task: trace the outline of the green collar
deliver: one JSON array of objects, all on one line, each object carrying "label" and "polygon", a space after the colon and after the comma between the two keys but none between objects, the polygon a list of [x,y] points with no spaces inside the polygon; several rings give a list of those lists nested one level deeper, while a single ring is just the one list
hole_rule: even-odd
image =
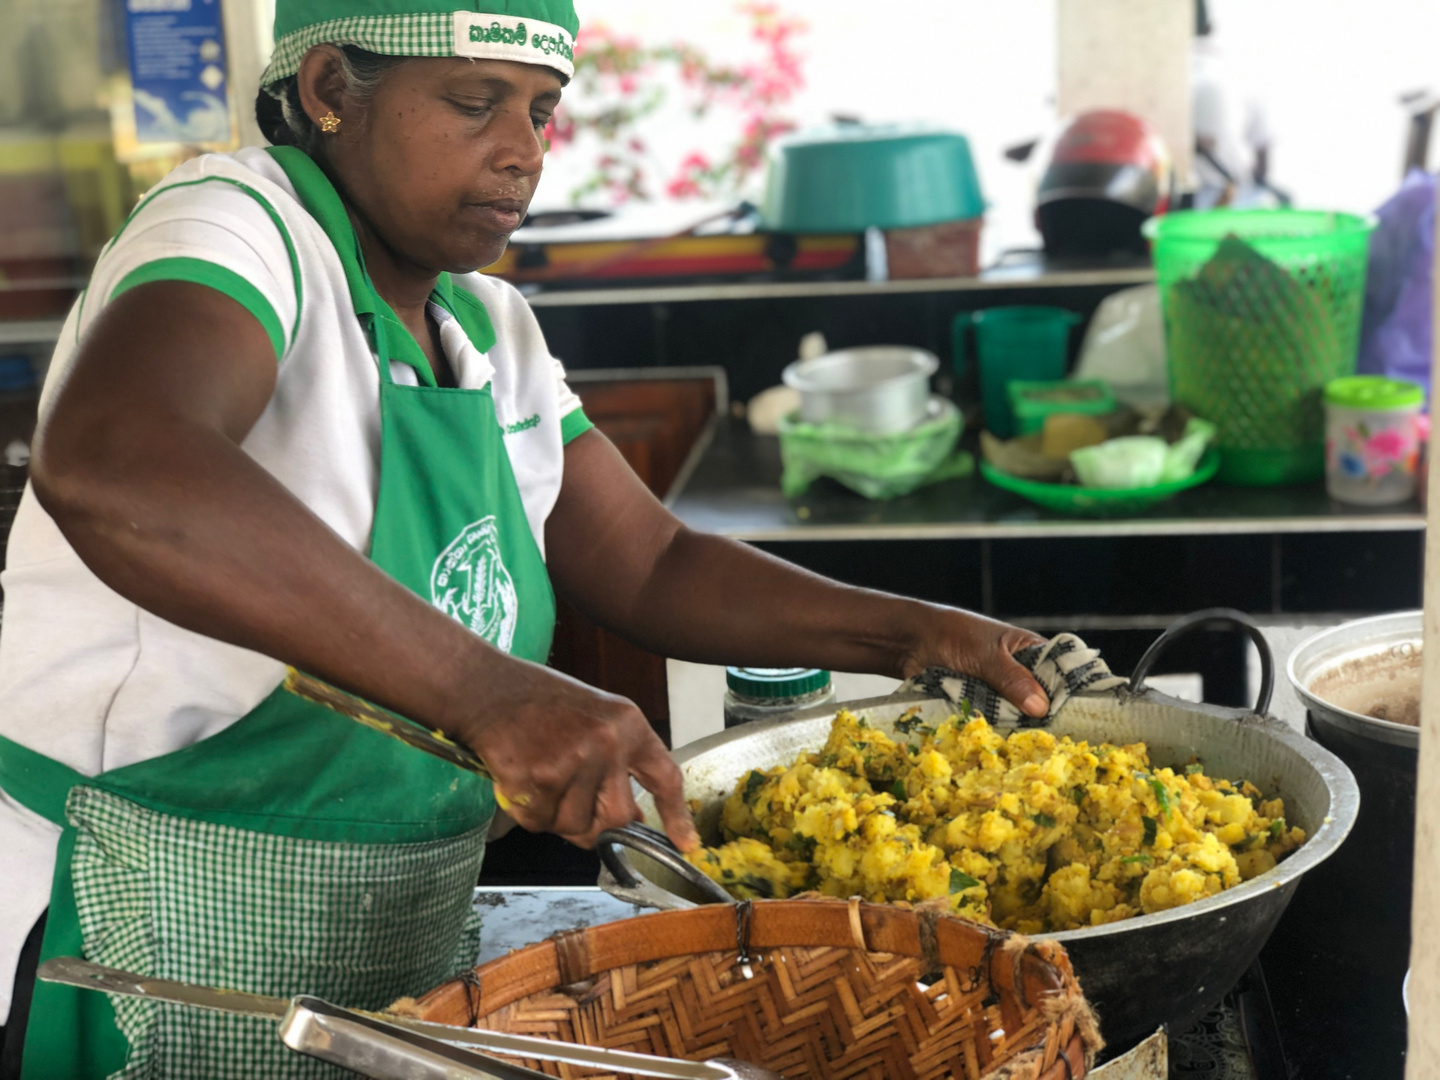
[{"label": "green collar", "polygon": [[[387,329],[384,338],[389,356],[379,358],[381,363],[394,359],[414,368],[424,386],[437,385],[424,352],[398,317],[374,288],[365,269],[362,252],[344,204],[324,171],[304,152],[295,147],[271,147],[268,151],[290,180],[307,211],[315,218],[333,245],[344,269],[354,312],[376,339],[374,321],[382,319]],[[479,353],[489,352],[497,337],[483,303],[465,289],[457,289],[449,273],[440,273],[430,299],[456,317]]]}]

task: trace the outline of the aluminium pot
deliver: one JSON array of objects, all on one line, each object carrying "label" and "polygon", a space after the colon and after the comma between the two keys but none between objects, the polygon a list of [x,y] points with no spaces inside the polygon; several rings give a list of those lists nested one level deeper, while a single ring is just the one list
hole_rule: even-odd
[{"label": "aluminium pot", "polygon": [[[1147,743],[1153,763],[1178,767],[1197,756],[1210,776],[1253,780],[1268,795],[1284,798],[1288,820],[1306,830],[1307,842],[1274,869],[1216,896],[1181,907],[1106,925],[1045,935],[1065,946],[1086,996],[1100,1014],[1102,1030],[1111,1046],[1133,1044],[1166,1023],[1182,1031],[1212,1007],[1250,966],[1283,913],[1303,874],[1325,861],[1342,844],[1354,821],[1360,800],[1353,776],[1338,757],[1264,713],[1272,664],[1267,646],[1260,649],[1266,685],[1257,711],[1191,704],[1143,688],[1143,677],[1158,650],[1152,646],[1130,686],[1109,693],[1073,696],[1049,723],[1050,731],[1095,743]],[[718,840],[721,805],[738,778],[750,769],[789,761],[823,744],[836,708],[830,706],[801,712],[790,718],[754,723],[700,740],[675,752],[702,837]],[[629,866],[640,873],[625,885],[616,880],[614,851],[602,845],[602,887],[639,905],[672,907],[711,901],[655,859],[630,851]],[[926,723],[942,722],[955,710],[945,699],[908,696],[857,701],[845,706],[893,736],[893,722],[917,705]],[[648,824],[660,824],[650,797],[636,791]],[[1215,621],[1209,612],[1187,619],[1183,630]]]},{"label": "aluminium pot", "polygon": [[1363,801],[1352,839],[1328,873],[1338,886],[1359,881],[1382,883],[1381,887],[1360,890],[1350,907],[1361,920],[1409,926],[1415,824],[1419,726],[1382,718],[1409,715],[1418,721],[1422,612],[1408,611],[1352,621],[1323,631],[1301,644],[1290,657],[1287,674],[1307,709],[1307,730],[1311,737],[1346,762],[1356,777]]},{"label": "aluminium pot", "polygon": [[1290,657],[1287,672],[1296,691],[1306,705],[1311,721],[1323,741],[1339,736],[1352,736],[1366,744],[1392,746],[1413,752],[1419,747],[1418,717],[1423,626],[1422,611],[1407,611],[1354,620],[1318,633],[1301,644]]},{"label": "aluminium pot", "polygon": [[782,373],[785,385],[799,392],[801,399],[800,417],[810,424],[834,424],[874,435],[890,435],[908,431],[926,418],[930,394],[930,378],[939,369],[938,357],[923,349],[898,346],[872,346],[846,349],[790,363]]},{"label": "aluminium pot", "polygon": [[[1388,993],[1403,980],[1409,958],[1419,727],[1383,717],[1418,718],[1423,623],[1421,611],[1407,611],[1351,621],[1318,633],[1298,646],[1288,662],[1288,676],[1307,709],[1307,733],[1345,762],[1356,778],[1362,802],[1351,838],[1329,863],[1306,881],[1293,915],[1297,926],[1286,925],[1284,939],[1322,940],[1325,951],[1360,968]],[[1402,1022],[1397,1008],[1393,1022]]]}]

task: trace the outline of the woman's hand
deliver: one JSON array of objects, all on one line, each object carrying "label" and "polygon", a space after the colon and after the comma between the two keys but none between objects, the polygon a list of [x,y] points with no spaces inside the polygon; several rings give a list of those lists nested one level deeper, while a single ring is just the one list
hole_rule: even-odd
[{"label": "woman's hand", "polygon": [[922,617],[916,641],[902,665],[902,676],[909,679],[933,665],[979,677],[1029,716],[1044,717],[1048,710],[1048,697],[1030,672],[1012,657],[1015,652],[1044,642],[1043,638],[1033,632],[962,610],[927,606],[928,614]]},{"label": "woman's hand", "polygon": [[553,832],[580,846],[592,848],[600,831],[634,822],[641,816],[631,790],[631,776],[651,792],[669,838],[683,851],[699,847],[699,839],[684,799],[682,774],[640,710],[627,699],[595,689],[553,670],[505,657],[500,662],[507,670],[488,673],[468,701],[484,704],[466,709],[471,715],[448,726],[484,760],[495,778],[497,791],[509,804],[505,811],[528,830]]}]

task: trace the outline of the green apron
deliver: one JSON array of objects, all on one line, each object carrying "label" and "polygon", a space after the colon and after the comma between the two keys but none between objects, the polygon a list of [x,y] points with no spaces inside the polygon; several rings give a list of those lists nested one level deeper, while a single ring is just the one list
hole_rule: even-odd
[{"label": "green apron", "polygon": [[[475,961],[479,931],[471,900],[495,803],[489,783],[278,689],[226,730],[181,750],[91,777],[0,737],[0,790],[63,828],[41,957],[72,955],[146,974],[275,995],[306,993],[371,1010],[433,987]],[[380,478],[369,556],[380,568],[509,653],[539,663],[548,659],[555,601],[507,456],[491,390],[439,389],[422,353],[369,282],[344,206],[322,171],[299,150],[271,150],[334,245],[346,270],[353,305],[377,352],[382,420]],[[210,1080],[339,1076],[343,1071],[292,1054],[280,1045],[272,1023],[38,983],[24,1046],[23,1080],[84,1080],[108,1076]],[[495,340],[483,305],[445,279],[432,298],[452,312],[482,352]],[[390,358],[411,362],[424,385],[398,386],[391,378]]]}]

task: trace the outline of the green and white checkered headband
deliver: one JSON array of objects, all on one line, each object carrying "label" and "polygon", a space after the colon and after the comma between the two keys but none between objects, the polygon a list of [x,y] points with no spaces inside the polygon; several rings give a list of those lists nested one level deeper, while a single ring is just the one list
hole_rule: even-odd
[{"label": "green and white checkered headband", "polygon": [[297,73],[302,58],[310,48],[324,43],[353,45],[383,55],[426,57],[458,57],[506,60],[544,65],[558,70],[567,80],[574,72],[574,44],[579,25],[571,0],[480,0],[476,6],[435,11],[437,0],[276,0],[275,50],[260,83],[267,87]]}]

